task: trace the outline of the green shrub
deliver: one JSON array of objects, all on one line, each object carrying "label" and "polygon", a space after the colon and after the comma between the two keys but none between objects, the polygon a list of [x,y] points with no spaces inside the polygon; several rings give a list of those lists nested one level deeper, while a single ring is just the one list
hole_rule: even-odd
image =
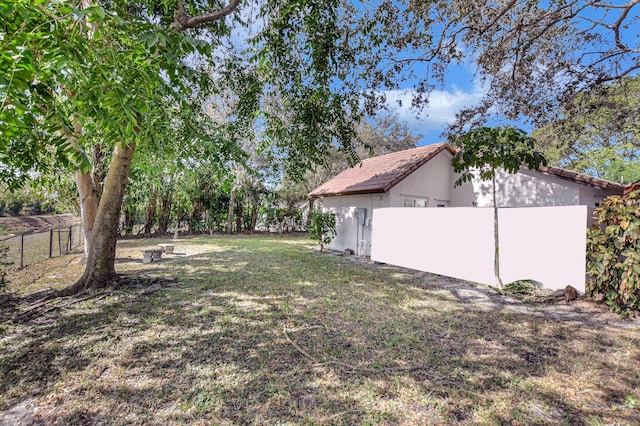
[{"label": "green shrub", "polygon": [[330,244],[336,234],[336,216],[332,213],[324,213],[317,211],[311,212],[310,221],[310,225],[308,231],[310,238],[318,242],[322,251],[325,245]]},{"label": "green shrub", "polygon": [[8,204],[6,208],[6,209],[9,213],[12,216],[18,216],[23,206],[23,202],[19,200],[10,200]]},{"label": "green shrub", "polygon": [[587,294],[592,295],[602,294],[604,301],[612,311],[624,316],[640,308],[640,191],[635,191],[623,196],[611,196],[606,199],[602,206],[596,209],[596,221],[593,228],[588,231],[587,242],[587,272],[590,277],[587,287]]}]

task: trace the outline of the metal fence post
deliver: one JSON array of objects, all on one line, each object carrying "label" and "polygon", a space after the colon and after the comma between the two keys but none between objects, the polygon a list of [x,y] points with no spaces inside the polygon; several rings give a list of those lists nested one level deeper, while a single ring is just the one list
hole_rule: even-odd
[{"label": "metal fence post", "polygon": [[53,228],[50,228],[49,237],[49,258],[52,258],[53,239]]},{"label": "metal fence post", "polygon": [[20,268],[23,268],[24,266],[24,234],[21,234],[21,245],[20,264]]},{"label": "metal fence post", "polygon": [[69,226],[69,233],[67,245],[68,246],[67,253],[71,253],[72,249],[72,226]]}]

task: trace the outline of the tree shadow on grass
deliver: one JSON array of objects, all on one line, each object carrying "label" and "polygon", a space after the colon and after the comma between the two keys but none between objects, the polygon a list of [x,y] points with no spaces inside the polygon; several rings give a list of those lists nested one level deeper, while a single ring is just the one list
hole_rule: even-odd
[{"label": "tree shadow on grass", "polygon": [[[257,418],[271,424],[276,419],[304,422],[326,413],[350,415],[357,401],[327,392],[317,399],[318,388],[297,384],[302,376],[291,369],[295,358],[281,359],[276,352],[285,350],[280,343],[270,347],[278,338],[278,331],[270,332],[260,323],[254,325],[225,322],[214,331],[208,330],[217,317],[209,314],[206,306],[198,304],[172,312],[159,302],[162,297],[158,291],[156,301],[134,293],[118,302],[107,302],[93,312],[68,315],[51,324],[30,330],[24,339],[27,343],[2,356],[0,370],[3,379],[0,391],[6,396],[4,409],[19,401],[10,396],[22,397],[26,394],[37,396],[49,395],[58,411],[50,416],[39,414],[39,419],[43,424],[105,421],[117,423],[152,423],[229,420],[235,423],[250,423]],[[80,380],[60,394],[58,390],[61,375],[76,375]],[[269,318],[279,318],[278,310],[271,299],[264,301]],[[99,342],[109,341],[126,349],[116,356]],[[159,325],[174,328],[166,337],[151,332]],[[148,407],[164,407],[166,418],[154,411]],[[69,404],[69,399],[83,402],[79,404]],[[118,330],[126,330],[122,335],[113,335]],[[224,377],[225,371],[231,371],[229,377]]]},{"label": "tree shadow on grass", "polygon": [[[339,260],[291,252],[275,253],[266,245],[252,254],[243,249],[201,254],[171,263],[176,282],[126,287],[104,299],[46,316],[36,325],[16,324],[3,340],[0,362],[2,409],[35,395],[46,408],[37,413],[42,424],[103,422],[118,424],[214,423],[265,424],[288,422],[298,424],[401,424],[502,423],[514,420],[529,424],[584,424],[594,417],[621,423],[632,421],[636,411],[610,408],[623,402],[626,395],[640,395],[638,372],[620,369],[622,359],[636,362],[640,343],[637,335],[626,336],[627,348],[620,343],[621,336],[600,334],[533,314],[497,310],[481,311],[446,288],[394,277],[395,272],[365,268]],[[161,264],[143,269],[150,282],[169,273]],[[595,393],[583,401],[572,394],[586,389]]]}]

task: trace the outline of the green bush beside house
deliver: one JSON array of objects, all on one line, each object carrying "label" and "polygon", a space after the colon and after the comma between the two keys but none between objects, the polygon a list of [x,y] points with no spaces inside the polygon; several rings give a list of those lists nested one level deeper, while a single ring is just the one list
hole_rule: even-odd
[{"label": "green bush beside house", "polygon": [[621,196],[610,196],[605,201],[595,212],[596,220],[592,229],[588,230],[587,241],[587,273],[590,277],[587,286],[587,294],[592,296],[602,295],[604,301],[612,311],[624,316],[640,309],[640,189]]}]

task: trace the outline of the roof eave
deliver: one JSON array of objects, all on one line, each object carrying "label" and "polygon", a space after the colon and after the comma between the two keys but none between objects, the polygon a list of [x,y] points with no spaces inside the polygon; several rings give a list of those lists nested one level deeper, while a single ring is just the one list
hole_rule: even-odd
[{"label": "roof eave", "polygon": [[601,189],[606,189],[613,190],[621,194],[625,192],[626,186],[602,179],[594,177],[552,166],[542,166],[538,169],[530,169],[532,170],[536,170],[542,173],[555,176],[573,182],[587,185]]},{"label": "roof eave", "polygon": [[323,197],[343,196],[348,195],[376,194],[383,193],[387,192],[382,188],[375,188],[377,189],[366,190],[350,191],[346,191],[334,193],[309,194],[309,199],[315,199]]}]

